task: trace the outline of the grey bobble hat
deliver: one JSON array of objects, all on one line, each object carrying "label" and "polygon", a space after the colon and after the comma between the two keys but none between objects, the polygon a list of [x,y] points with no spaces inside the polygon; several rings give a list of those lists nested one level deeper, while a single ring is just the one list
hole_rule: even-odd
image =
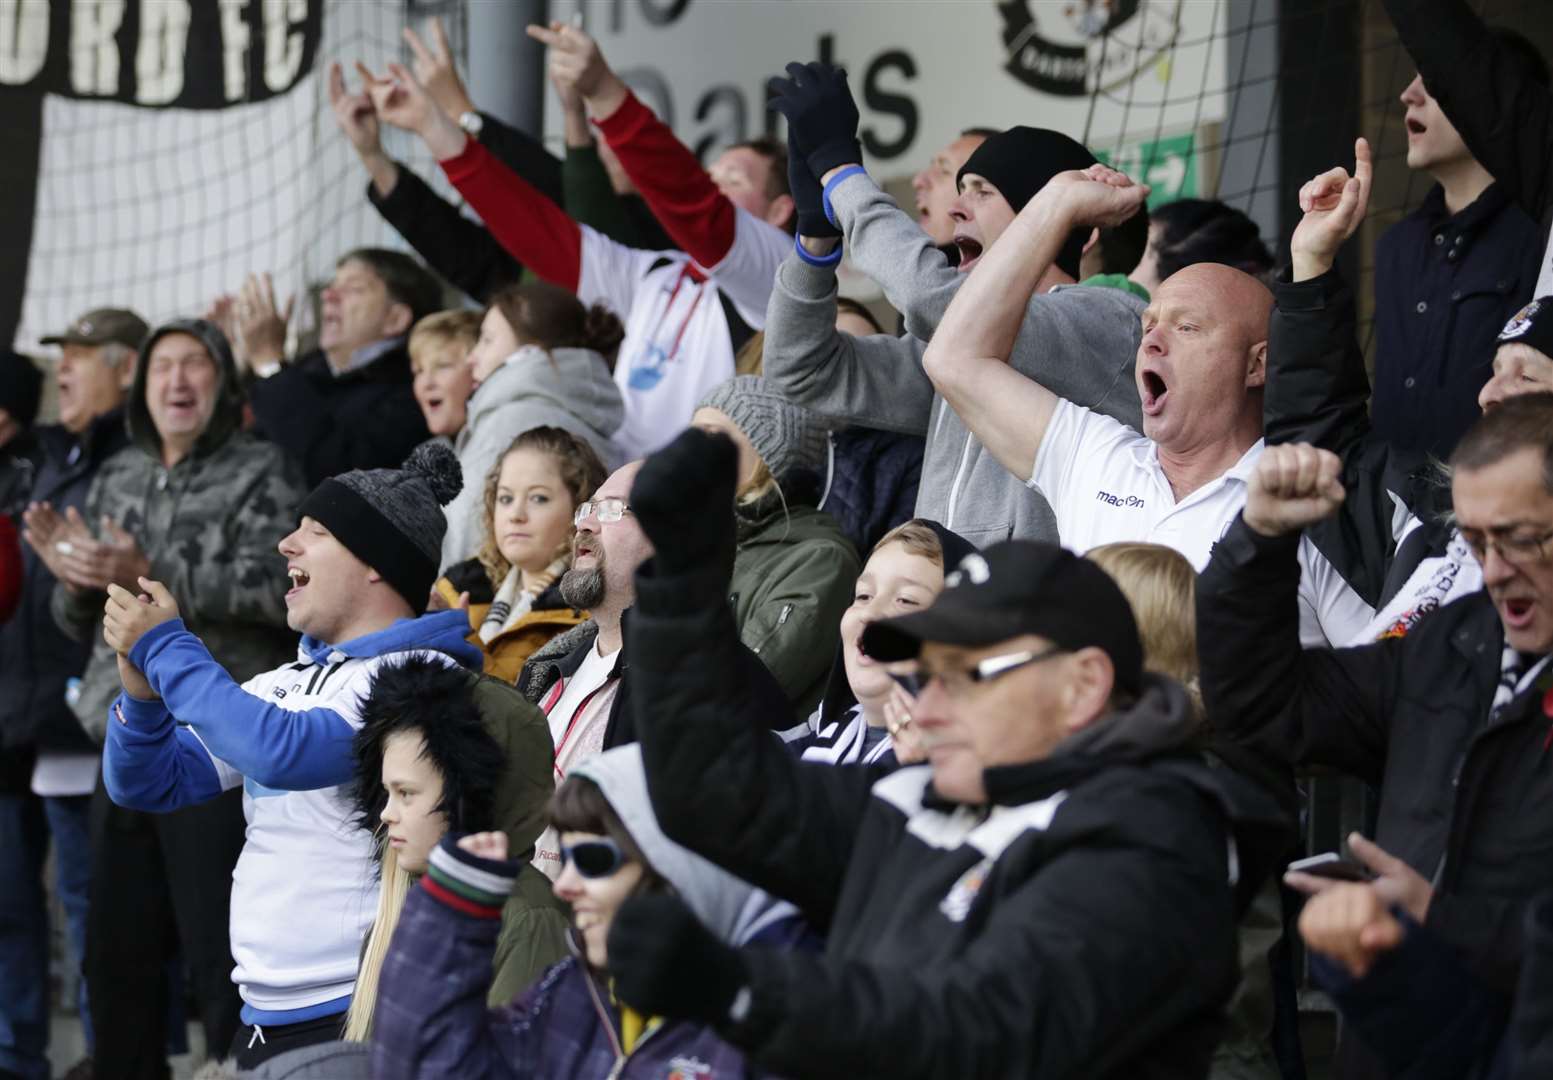
[{"label": "grey bobble hat", "polygon": [[715,408],[727,415],[749,440],[774,477],[780,482],[802,469],[818,472],[824,469],[827,455],[827,432],[814,414],[784,397],[769,380],[753,375],[740,375],[716,386],[702,398],[697,407]]},{"label": "grey bobble hat", "polygon": [[378,572],[419,613],[424,611],[439,566],[447,519],[442,508],[462,490],[462,469],[453,450],[433,440],[416,448],[400,469],[355,470],[324,480],[301,504],[298,515],[311,517],[325,526],[355,556]]}]

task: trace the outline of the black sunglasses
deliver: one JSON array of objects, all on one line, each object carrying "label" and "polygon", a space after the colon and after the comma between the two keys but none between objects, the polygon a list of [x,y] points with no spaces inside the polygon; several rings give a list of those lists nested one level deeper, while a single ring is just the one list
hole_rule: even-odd
[{"label": "black sunglasses", "polygon": [[573,845],[561,844],[560,851],[563,866],[568,863],[573,864],[581,877],[588,879],[606,878],[617,872],[626,860],[626,856],[612,839],[603,839],[583,841]]}]

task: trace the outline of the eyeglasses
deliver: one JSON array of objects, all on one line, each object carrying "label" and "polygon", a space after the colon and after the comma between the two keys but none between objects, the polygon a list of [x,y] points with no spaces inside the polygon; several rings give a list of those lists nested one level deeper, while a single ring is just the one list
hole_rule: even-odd
[{"label": "eyeglasses", "polygon": [[605,838],[583,841],[573,845],[561,844],[560,851],[563,866],[569,863],[575,866],[578,874],[585,879],[596,879],[610,877],[619,870],[626,860],[626,856],[613,840]]},{"label": "eyeglasses", "polygon": [[1522,567],[1542,560],[1547,557],[1546,545],[1553,540],[1553,530],[1538,535],[1518,534],[1491,538],[1475,531],[1469,532],[1464,530],[1461,534],[1466,545],[1480,564],[1484,562],[1488,551],[1492,550],[1505,562],[1513,566]]},{"label": "eyeglasses", "polygon": [[935,678],[942,683],[946,693],[953,697],[964,697],[972,686],[994,680],[1008,674],[1067,652],[1062,647],[1053,647],[1039,651],[1024,651],[986,658],[968,668],[938,671],[919,665],[916,671],[908,673],[892,673],[891,678],[913,697],[920,695]]},{"label": "eyeglasses", "polygon": [[626,500],[616,497],[585,501],[578,505],[574,514],[574,526],[579,526],[590,516],[595,516],[600,523],[609,523],[618,522],[626,514],[631,512]]}]

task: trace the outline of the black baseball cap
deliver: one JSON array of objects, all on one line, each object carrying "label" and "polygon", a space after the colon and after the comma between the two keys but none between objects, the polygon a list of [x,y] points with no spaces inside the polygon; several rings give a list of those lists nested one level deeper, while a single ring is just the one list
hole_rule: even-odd
[{"label": "black baseball cap", "polygon": [[1055,544],[1010,539],[963,558],[946,580],[946,587],[929,609],[913,614],[872,623],[863,630],[862,649],[872,659],[888,662],[915,659],[925,641],[978,649],[1025,634],[1038,635],[1067,650],[1097,646],[1112,660],[1117,686],[1135,694],[1141,687],[1144,654],[1131,606],[1112,578],[1097,565]]}]

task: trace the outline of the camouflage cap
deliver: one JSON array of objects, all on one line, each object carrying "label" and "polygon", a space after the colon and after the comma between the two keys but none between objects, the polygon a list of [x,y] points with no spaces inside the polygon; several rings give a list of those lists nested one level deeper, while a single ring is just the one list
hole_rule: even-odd
[{"label": "camouflage cap", "polygon": [[108,308],[92,310],[80,316],[62,333],[41,338],[40,343],[45,345],[70,344],[94,346],[114,343],[121,344],[131,349],[138,349],[150,329],[143,319],[129,310]]}]

